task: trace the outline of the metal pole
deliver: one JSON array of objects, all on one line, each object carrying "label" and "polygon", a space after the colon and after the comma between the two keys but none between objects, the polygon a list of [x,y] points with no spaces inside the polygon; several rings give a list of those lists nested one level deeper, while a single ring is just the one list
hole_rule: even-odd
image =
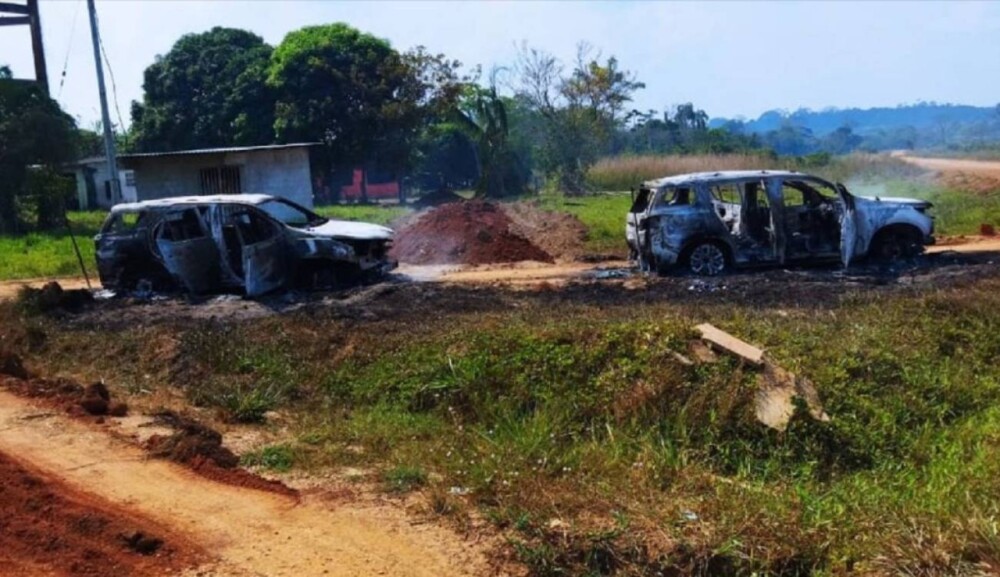
[{"label": "metal pole", "polygon": [[42,31],[38,4],[38,0],[27,0],[27,4],[35,70],[36,80],[46,95],[50,95],[49,88],[47,70],[42,37]]},{"label": "metal pole", "polygon": [[121,201],[120,186],[116,157],[116,150],[108,106],[104,79],[96,11],[94,0],[87,0],[91,29],[93,46],[101,108],[105,150],[108,167],[108,173],[111,185],[112,201],[117,202]]},{"label": "metal pole", "polygon": [[67,217],[65,220],[65,225],[71,239],[72,244],[80,267],[86,281],[88,290],[92,290],[91,283],[78,245],[70,222]]}]

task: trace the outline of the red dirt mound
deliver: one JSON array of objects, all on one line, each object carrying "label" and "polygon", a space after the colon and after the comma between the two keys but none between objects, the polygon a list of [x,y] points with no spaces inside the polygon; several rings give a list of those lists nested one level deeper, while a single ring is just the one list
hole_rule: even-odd
[{"label": "red dirt mound", "polygon": [[238,467],[239,459],[234,453],[222,445],[222,434],[198,422],[171,411],[165,411],[156,415],[158,421],[175,429],[175,433],[169,436],[152,436],[145,445],[152,457],[167,459],[183,464],[201,475],[214,481],[239,487],[256,489],[295,497],[299,493],[280,482],[265,479]]},{"label": "red dirt mound", "polygon": [[496,204],[478,201],[445,204],[424,214],[413,223],[397,232],[391,255],[401,262],[412,264],[483,264],[527,261],[553,262],[552,256],[525,238],[513,232],[511,219]]},{"label": "red dirt mound", "polygon": [[128,413],[128,407],[126,403],[113,400],[109,391],[103,383],[95,383],[85,387],[74,381],[62,378],[52,379],[18,377],[0,369],[0,385],[19,395],[44,400],[47,405],[63,409],[71,415],[79,416],[86,414],[100,417],[106,415],[121,417]]},{"label": "red dirt mound", "polygon": [[103,576],[108,575],[168,575],[180,573],[183,568],[193,566],[201,554],[196,547],[150,521],[138,517],[111,504],[78,492],[39,472],[32,470],[0,452],[0,574],[9,575]]}]

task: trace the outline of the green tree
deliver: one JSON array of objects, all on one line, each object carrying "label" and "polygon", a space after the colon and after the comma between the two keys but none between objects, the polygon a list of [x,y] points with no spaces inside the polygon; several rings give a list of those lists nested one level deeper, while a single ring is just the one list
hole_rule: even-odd
[{"label": "green tree", "polygon": [[626,118],[625,107],[637,90],[644,88],[644,84],[638,81],[633,73],[621,69],[616,58],[612,56],[602,62],[600,54],[595,55],[589,45],[581,44],[574,67],[567,74],[565,65],[550,54],[522,45],[515,68],[514,89],[519,98],[539,113],[544,120],[545,137],[538,154],[543,170],[548,174],[557,178],[560,188],[569,193],[579,193],[585,190],[585,175],[587,170],[607,149],[617,131],[623,127]]},{"label": "green tree", "polygon": [[392,103],[393,97],[405,86],[402,76],[403,64],[399,54],[386,41],[361,32],[343,23],[321,26],[311,26],[289,33],[273,53],[267,82],[277,94],[275,128],[278,139],[283,142],[320,140],[326,143],[334,160],[346,163],[361,163],[368,160],[387,123],[405,113]]},{"label": "green tree", "polygon": [[308,27],[289,33],[273,53],[267,82],[277,95],[275,129],[279,141],[320,141],[325,143],[329,161],[341,167],[377,165],[398,173],[410,167],[415,158],[415,145],[428,126],[431,118],[442,115],[442,110],[454,104],[460,92],[460,83],[456,73],[458,63],[427,52],[421,47],[400,55],[387,41],[357,30],[344,23]]},{"label": "green tree", "polygon": [[458,111],[459,123],[476,143],[479,169],[479,177],[476,187],[477,195],[494,198],[523,193],[526,183],[526,171],[516,153],[512,151],[509,142],[509,130],[506,104],[497,94],[495,88],[484,89],[476,86],[469,86],[467,95]]},{"label": "green tree", "polygon": [[77,145],[75,121],[61,109],[57,102],[45,95],[34,82],[11,79],[10,70],[0,66],[0,233],[10,233],[23,229],[26,218],[32,218],[42,225],[61,223],[65,204],[65,198],[50,198],[46,195],[65,195],[65,187],[42,185],[43,178],[29,179],[30,167],[37,165],[56,165],[74,159]]},{"label": "green tree", "polygon": [[272,50],[259,36],[244,30],[216,27],[206,32],[182,36],[165,56],[160,56],[145,70],[143,103],[132,103],[133,147],[137,151],[174,150],[196,148],[266,144],[274,142],[274,98],[265,81]]}]

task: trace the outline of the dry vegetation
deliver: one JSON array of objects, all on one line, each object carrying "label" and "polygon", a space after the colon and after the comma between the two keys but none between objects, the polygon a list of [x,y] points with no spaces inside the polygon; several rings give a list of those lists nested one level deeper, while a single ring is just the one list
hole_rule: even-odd
[{"label": "dry vegetation", "polygon": [[598,190],[626,190],[646,180],[693,172],[711,172],[727,170],[773,169],[796,170],[820,175],[834,180],[845,181],[852,178],[869,179],[886,179],[913,178],[921,175],[924,171],[888,154],[871,154],[856,153],[844,156],[834,157],[823,154],[800,157],[781,157],[765,154],[681,155],[629,156],[603,158],[588,172],[588,180],[592,187]]}]

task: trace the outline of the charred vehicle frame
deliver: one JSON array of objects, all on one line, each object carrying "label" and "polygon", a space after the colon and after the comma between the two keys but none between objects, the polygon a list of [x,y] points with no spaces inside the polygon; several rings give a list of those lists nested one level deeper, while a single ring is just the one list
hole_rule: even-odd
[{"label": "charred vehicle frame", "polygon": [[331,288],[380,276],[397,266],[387,256],[393,237],[392,229],[373,224],[326,219],[288,200],[266,195],[243,194],[169,198],[114,206],[95,239],[97,263],[102,284],[110,290],[123,291],[145,286],[153,290],[171,290],[180,288],[193,293],[239,291],[251,297],[284,288]]},{"label": "charred vehicle frame", "polygon": [[841,183],[834,184],[816,176],[796,172],[759,170],[685,174],[647,182],[634,194],[632,206],[626,218],[626,236],[631,259],[637,261],[643,269],[663,273],[677,264],[695,274],[712,276],[738,266],[838,260],[845,266],[858,259],[871,257],[886,261],[916,256],[928,245],[934,243],[934,220],[927,212],[931,203],[914,199],[853,196]]}]

